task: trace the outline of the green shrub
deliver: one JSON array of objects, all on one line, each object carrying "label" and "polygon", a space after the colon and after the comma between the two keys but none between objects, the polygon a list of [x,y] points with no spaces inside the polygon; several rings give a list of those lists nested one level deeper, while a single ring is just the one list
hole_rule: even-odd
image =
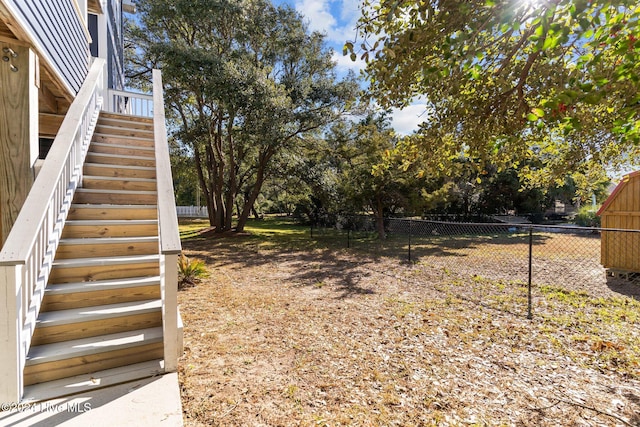
[{"label": "green shrub", "polygon": [[591,206],[584,206],[577,212],[575,216],[574,221],[576,225],[588,227],[600,227],[601,225],[600,217],[596,215],[598,209]]},{"label": "green shrub", "polygon": [[195,285],[200,279],[208,275],[204,261],[196,259],[191,259],[183,254],[181,254],[178,260],[178,266],[179,280],[178,285],[179,289]]}]

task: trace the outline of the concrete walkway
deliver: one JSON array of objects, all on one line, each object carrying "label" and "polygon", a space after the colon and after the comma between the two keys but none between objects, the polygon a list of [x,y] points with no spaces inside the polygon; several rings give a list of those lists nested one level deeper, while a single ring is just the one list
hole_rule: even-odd
[{"label": "concrete walkway", "polygon": [[36,427],[52,427],[56,426],[73,427],[87,427],[160,426],[183,427],[183,421],[177,372],[139,380],[62,398],[41,402],[26,404],[22,407],[0,413],[0,426],[5,427],[23,426]]}]

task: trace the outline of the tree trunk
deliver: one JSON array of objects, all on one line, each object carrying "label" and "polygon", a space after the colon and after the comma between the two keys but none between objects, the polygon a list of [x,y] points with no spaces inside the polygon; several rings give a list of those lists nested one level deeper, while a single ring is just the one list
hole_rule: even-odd
[{"label": "tree trunk", "polygon": [[210,169],[210,178],[212,181],[212,190],[216,206],[215,225],[215,231],[219,233],[225,231],[224,226],[224,219],[226,208],[223,197],[224,182],[225,166],[222,148],[221,123],[221,119],[218,117],[215,130],[212,136],[214,143],[207,146],[208,162]]},{"label": "tree trunk", "polygon": [[261,219],[261,217],[259,213],[257,211],[255,207],[255,203],[254,203],[251,208],[251,210],[253,214],[255,219]]},{"label": "tree trunk", "polygon": [[227,141],[228,157],[228,186],[225,205],[226,205],[226,212],[224,225],[226,230],[230,230],[232,227],[232,223],[234,200],[237,193],[237,176],[236,178],[237,170],[233,134],[233,122],[235,118],[234,114],[230,112],[227,124],[227,133],[226,137]]},{"label": "tree trunk", "polygon": [[257,199],[258,195],[260,194],[261,188],[264,182],[264,177],[260,170],[258,176],[254,185],[251,193],[249,198],[246,202],[238,219],[238,222],[236,228],[236,232],[242,232],[250,215],[253,205]]},{"label": "tree trunk", "polygon": [[239,216],[236,228],[236,232],[242,232],[250,215],[251,210],[261,191],[263,183],[264,185],[266,168],[269,161],[273,154],[272,148],[268,148],[266,152],[261,155],[256,176],[256,180],[251,191],[249,198],[245,202],[242,212]]},{"label": "tree trunk", "polygon": [[204,175],[202,164],[201,153],[195,143],[194,145],[194,157],[200,188],[204,196],[208,211],[208,217],[210,226],[215,226],[215,221],[216,209],[213,198],[211,192]]},{"label": "tree trunk", "polygon": [[236,211],[237,212],[241,212],[242,207],[241,206],[239,201],[236,197],[236,201],[235,199],[234,204]]},{"label": "tree trunk", "polygon": [[385,228],[384,226],[383,205],[382,200],[379,194],[377,194],[375,202],[373,208],[374,214],[376,217],[376,231],[378,235],[378,240],[382,240],[386,238]]}]

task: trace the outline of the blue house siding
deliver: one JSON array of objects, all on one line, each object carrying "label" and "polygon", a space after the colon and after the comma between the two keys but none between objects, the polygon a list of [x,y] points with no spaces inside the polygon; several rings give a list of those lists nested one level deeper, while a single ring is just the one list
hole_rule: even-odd
[{"label": "blue house siding", "polygon": [[74,7],[72,0],[13,0],[14,9],[26,26],[30,34],[36,39],[53,66],[74,94],[78,92],[88,72],[89,64],[89,44],[81,21]]},{"label": "blue house siding", "polygon": [[[91,45],[91,55],[94,57],[101,57],[107,59],[108,79],[108,85],[109,89],[124,90],[124,50],[123,27],[123,18],[121,4],[121,0],[108,0],[106,10],[106,34],[100,34],[98,27],[98,16],[89,12],[88,25],[89,31],[93,41]],[[100,37],[104,37],[103,44],[101,42]],[[99,51],[102,47],[106,52]]]},{"label": "blue house siding", "polygon": [[123,36],[121,2],[118,0],[110,0],[108,3],[108,24],[107,35],[108,53],[109,83],[109,88],[120,90],[124,90],[124,52],[123,47],[124,43]]}]

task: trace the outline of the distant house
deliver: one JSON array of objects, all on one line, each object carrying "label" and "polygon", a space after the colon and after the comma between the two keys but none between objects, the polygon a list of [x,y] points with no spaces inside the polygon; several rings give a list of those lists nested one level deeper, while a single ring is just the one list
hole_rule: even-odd
[{"label": "distant house", "polygon": [[617,229],[622,231],[603,231],[601,242],[601,264],[614,273],[640,272],[640,232],[624,231],[625,230],[640,230],[640,171],[636,171],[625,176],[606,200],[597,213],[601,218],[601,227],[611,229]]},{"label": "distant house", "polygon": [[575,214],[577,210],[575,206],[568,200],[554,199],[551,205],[544,213],[545,217],[552,220],[557,219],[561,219],[566,220],[567,217],[570,217]]},{"label": "distant house", "polygon": [[154,69],[154,95],[124,92],[122,10],[133,6],[126,0],[0,0],[0,308],[0,403],[44,399],[176,370],[181,339],[177,303],[177,259],[180,249],[166,135],[161,75]]}]

